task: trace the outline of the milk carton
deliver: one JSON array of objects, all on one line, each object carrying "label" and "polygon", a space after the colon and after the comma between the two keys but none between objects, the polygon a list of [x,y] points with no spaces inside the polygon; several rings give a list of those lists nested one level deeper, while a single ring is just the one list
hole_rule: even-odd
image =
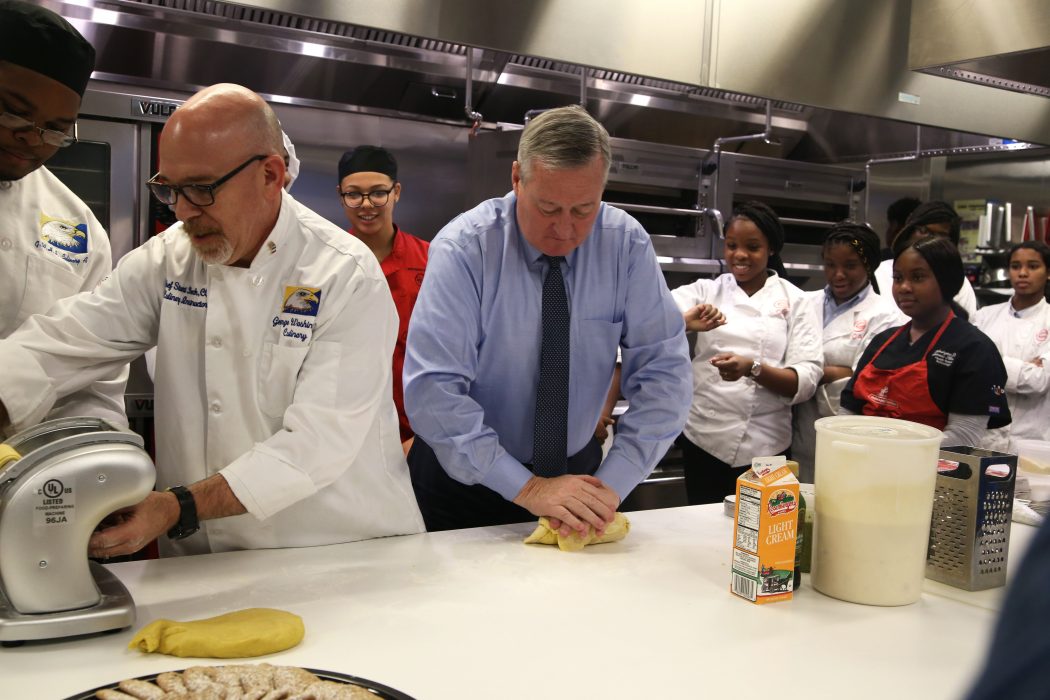
[{"label": "milk carton", "polygon": [[799,483],[788,467],[784,456],[755,458],[751,469],[737,479],[733,545],[731,592],[758,604],[787,600],[792,597],[799,493]]}]

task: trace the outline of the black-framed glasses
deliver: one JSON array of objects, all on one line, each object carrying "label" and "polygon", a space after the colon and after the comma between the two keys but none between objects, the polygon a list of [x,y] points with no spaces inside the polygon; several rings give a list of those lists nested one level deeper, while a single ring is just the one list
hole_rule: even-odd
[{"label": "black-framed glasses", "polygon": [[0,125],[14,132],[32,130],[36,132],[43,143],[60,148],[64,148],[72,145],[77,142],[77,128],[75,122],[72,128],[72,134],[60,131],[38,127],[35,123],[9,112],[2,112],[0,116]]},{"label": "black-framed glasses", "polygon": [[252,163],[268,158],[270,155],[255,155],[247,160],[219,179],[209,184],[193,184],[179,186],[157,180],[159,174],[155,175],[147,181],[147,185],[154,196],[163,204],[173,206],[180,195],[196,207],[206,207],[212,205],[215,201],[215,191]]},{"label": "black-framed glasses", "polygon": [[390,194],[396,188],[396,184],[390,188],[385,190],[373,190],[366,193],[354,191],[339,192],[344,205],[350,208],[358,208],[362,206],[366,197],[373,207],[379,208],[383,207],[388,202]]}]

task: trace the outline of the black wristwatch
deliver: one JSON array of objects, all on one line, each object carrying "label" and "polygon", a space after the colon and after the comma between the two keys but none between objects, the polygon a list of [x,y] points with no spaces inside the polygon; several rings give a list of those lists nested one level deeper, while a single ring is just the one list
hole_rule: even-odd
[{"label": "black wristwatch", "polygon": [[198,531],[200,527],[195,501],[191,492],[185,486],[175,486],[167,489],[176,496],[180,507],[180,513],[178,521],[167,533],[168,538],[174,540],[183,539],[192,535]]}]

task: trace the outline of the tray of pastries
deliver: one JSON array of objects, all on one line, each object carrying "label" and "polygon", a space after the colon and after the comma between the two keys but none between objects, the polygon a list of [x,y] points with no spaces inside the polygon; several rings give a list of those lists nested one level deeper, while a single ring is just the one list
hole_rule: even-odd
[{"label": "tray of pastries", "polygon": [[67,698],[67,700],[365,700],[414,700],[409,695],[373,681],[341,673],[289,666],[277,666],[263,663],[216,666],[194,666],[178,671],[165,672],[117,681]]}]

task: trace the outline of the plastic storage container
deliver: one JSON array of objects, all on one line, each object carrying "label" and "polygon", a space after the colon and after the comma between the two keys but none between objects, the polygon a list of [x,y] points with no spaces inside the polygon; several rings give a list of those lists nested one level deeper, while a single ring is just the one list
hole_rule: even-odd
[{"label": "plastic storage container", "polygon": [[1015,439],[1013,443],[1018,459],[1017,470],[1023,472],[1050,476],[1050,442],[1030,439]]},{"label": "plastic storage container", "polygon": [[815,589],[832,597],[863,604],[893,606],[911,604],[919,598],[924,577],[941,435],[939,430],[913,422],[870,416],[836,416],[816,420],[815,488],[816,494],[811,582]]}]

